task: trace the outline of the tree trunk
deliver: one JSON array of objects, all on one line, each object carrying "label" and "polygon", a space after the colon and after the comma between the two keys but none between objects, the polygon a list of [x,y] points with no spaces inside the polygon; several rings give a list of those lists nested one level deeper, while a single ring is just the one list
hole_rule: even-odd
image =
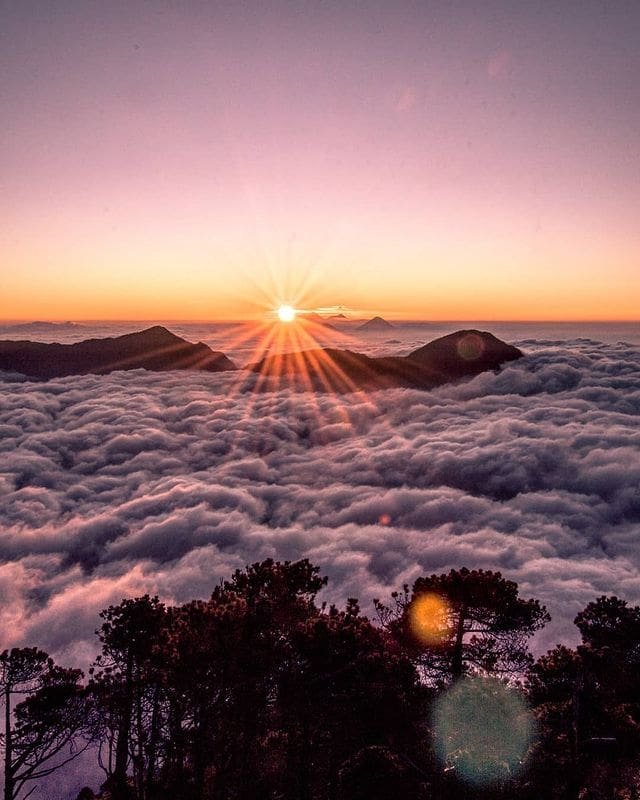
[{"label": "tree trunk", "polygon": [[129,654],[126,668],[123,707],[118,730],[115,758],[113,800],[127,800],[128,796],[127,773],[129,754],[129,744],[132,715],[133,691],[133,655]]},{"label": "tree trunk", "polygon": [[11,696],[10,685],[8,682],[5,691],[5,740],[4,745],[5,749],[4,780],[4,800],[13,800],[14,796],[14,779],[12,765],[12,740],[11,717]]},{"label": "tree trunk", "polygon": [[167,758],[162,772],[165,784],[168,781],[172,787],[179,786],[183,788],[185,783],[184,767],[185,763],[185,748],[183,724],[184,714],[175,697],[169,697],[168,725],[169,730]]},{"label": "tree trunk", "polygon": [[147,792],[151,791],[155,775],[155,767],[156,757],[159,740],[159,716],[160,712],[159,691],[157,685],[154,690],[149,741],[147,756],[146,785]]},{"label": "tree trunk", "polygon": [[463,647],[464,625],[468,609],[465,602],[460,609],[456,630],[456,635],[452,657],[451,670],[454,681],[459,679],[463,673]]},{"label": "tree trunk", "polygon": [[144,779],[145,775],[144,764],[144,750],[143,746],[144,730],[142,703],[140,688],[136,696],[136,730],[137,739],[134,763],[134,782],[137,792],[137,800],[144,800],[146,795]]}]

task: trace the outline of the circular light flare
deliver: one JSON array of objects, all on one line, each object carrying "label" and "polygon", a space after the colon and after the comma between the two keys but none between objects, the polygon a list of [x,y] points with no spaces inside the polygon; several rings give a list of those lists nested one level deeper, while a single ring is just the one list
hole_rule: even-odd
[{"label": "circular light flare", "polygon": [[480,787],[498,784],[514,775],[522,768],[535,732],[534,720],[523,698],[515,688],[509,688],[496,678],[464,677],[437,698],[433,711],[432,721],[436,754],[446,769],[454,769],[459,781]]},{"label": "circular light flare", "polygon": [[461,338],[457,343],[456,347],[459,355],[464,361],[474,361],[480,358],[484,353],[485,349],[485,345],[481,337],[474,333],[469,333]]},{"label": "circular light flare", "polygon": [[296,311],[291,305],[283,304],[277,310],[277,315],[280,322],[287,323],[293,322],[296,316]]},{"label": "circular light flare", "polygon": [[430,646],[441,644],[446,638],[449,632],[448,618],[449,612],[449,607],[446,601],[438,595],[433,593],[426,593],[419,596],[412,601],[408,610],[408,614],[410,629],[413,635],[421,644]]}]

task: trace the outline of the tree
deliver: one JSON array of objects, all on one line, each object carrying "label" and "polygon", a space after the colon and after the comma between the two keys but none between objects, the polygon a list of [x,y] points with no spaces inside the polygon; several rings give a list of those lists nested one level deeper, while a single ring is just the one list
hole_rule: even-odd
[{"label": "tree", "polygon": [[[87,732],[89,714],[86,695],[79,682],[83,674],[78,670],[61,668],[44,652],[35,648],[15,648],[0,654],[0,686],[5,706],[4,743],[4,769],[5,773],[4,800],[16,800],[27,783],[46,777],[66,764],[86,749],[89,744],[89,736],[81,745],[76,744],[78,737]],[[27,696],[12,709],[15,695]]]},{"label": "tree", "polygon": [[583,643],[577,648],[582,668],[576,696],[578,706],[577,721],[577,743],[584,765],[584,782],[588,790],[588,797],[599,800],[614,796],[638,797],[638,777],[640,766],[637,754],[640,747],[640,608],[614,596],[601,596],[586,606],[576,617],[574,621],[581,633]]},{"label": "tree", "polygon": [[514,681],[524,674],[532,661],[528,648],[528,639],[551,619],[545,608],[535,599],[523,600],[519,596],[517,583],[503,578],[499,572],[463,568],[444,574],[417,578],[410,595],[407,584],[401,593],[392,593],[393,605],[389,607],[374,599],[380,621],[407,648],[421,668],[426,680],[434,685],[441,686],[456,680],[466,673],[492,675]]},{"label": "tree", "polygon": [[315,595],[327,582],[306,559],[295,563],[266,561],[238,572],[215,589],[209,601],[195,601],[168,611],[170,632],[164,666],[169,712],[167,748],[161,782],[164,792],[178,798],[246,800],[269,797],[292,798],[337,798],[338,776],[343,761],[364,747],[377,745],[409,750],[413,745],[416,720],[424,720],[424,706],[415,668],[390,635],[362,616],[355,600],[343,611],[316,607]]},{"label": "tree", "polygon": [[134,764],[134,780],[139,798],[143,799],[145,781],[155,768],[157,753],[157,716],[159,712],[159,697],[157,660],[161,658],[162,643],[166,638],[166,608],[156,597],[144,596],[132,599],[124,599],[118,606],[111,606],[99,614],[104,621],[98,633],[102,646],[102,651],[91,670],[92,678],[90,689],[101,708],[103,723],[103,740],[106,740],[108,752],[106,762],[102,761],[114,800],[125,800],[130,794],[127,776],[129,764]]},{"label": "tree", "polygon": [[602,798],[619,797],[636,798],[638,794],[632,787],[636,784],[639,767],[637,753],[640,746],[640,607],[631,607],[620,598],[603,596],[588,604],[574,619],[582,637],[582,643],[574,650],[559,645],[536,662],[531,669],[526,686],[539,726],[539,743],[534,750],[532,771],[539,788],[540,796],[552,798]]},{"label": "tree", "polygon": [[554,649],[539,657],[531,667],[525,683],[525,690],[536,721],[537,736],[529,756],[527,777],[536,797],[542,800],[558,800],[572,797],[572,785],[579,771],[577,741],[577,712],[576,695],[581,679],[582,664],[577,651],[559,644]]},{"label": "tree", "polygon": [[589,604],[574,619],[582,637],[582,644],[577,648],[582,667],[583,723],[592,737],[615,737],[621,750],[635,752],[640,744],[640,607],[629,606],[627,602],[616,597],[602,596]]},{"label": "tree", "polygon": [[215,588],[209,601],[195,601],[169,611],[169,634],[164,671],[169,708],[169,738],[162,784],[178,797],[251,797],[259,795],[261,785],[278,771],[278,735],[273,730],[273,716],[278,694],[279,677],[292,657],[291,640],[296,626],[317,615],[315,595],[327,582],[306,559],[295,562],[277,562],[270,559],[236,571],[232,577]]},{"label": "tree", "polygon": [[388,633],[375,626],[361,614],[357,601],[351,599],[343,612],[333,607],[297,626],[292,639],[293,657],[283,675],[278,698],[278,727],[286,738],[286,766],[283,797],[299,800],[314,797],[337,798],[340,771],[347,760],[366,747],[390,748],[405,755],[421,750],[421,725],[426,717],[424,698],[415,668]]},{"label": "tree", "polygon": [[225,602],[229,598],[240,598],[247,606],[248,611],[258,621],[262,620],[272,628],[290,632],[295,624],[317,614],[318,609],[315,603],[316,594],[327,584],[328,578],[319,576],[319,568],[314,566],[306,558],[293,562],[277,562],[270,558],[264,561],[248,566],[243,570],[236,570],[230,581],[224,581],[212,592],[211,603]]}]

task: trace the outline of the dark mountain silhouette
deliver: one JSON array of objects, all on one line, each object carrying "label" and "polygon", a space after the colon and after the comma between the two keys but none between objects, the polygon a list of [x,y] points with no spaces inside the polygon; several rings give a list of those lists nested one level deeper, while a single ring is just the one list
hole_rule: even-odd
[{"label": "dark mountain silhouette", "polygon": [[430,370],[445,374],[453,378],[468,376],[499,367],[503,363],[522,357],[522,352],[517,348],[502,341],[490,333],[471,329],[458,331],[437,339],[410,353],[407,358]]},{"label": "dark mountain silhouette", "polygon": [[370,357],[353,351],[327,348],[267,357],[247,368],[267,379],[260,384],[263,389],[271,389],[283,384],[291,384],[298,388],[311,388],[315,390],[341,392],[402,387],[431,389],[457,379],[497,368],[503,363],[519,358],[523,355],[519,349],[505,343],[488,333],[471,330],[463,330],[434,341],[407,356]]},{"label": "dark mountain silhouette", "polygon": [[335,314],[328,317],[328,320],[333,321],[349,321],[348,317],[341,313],[337,314]]},{"label": "dark mountain silhouette", "polygon": [[393,325],[379,316],[376,316],[371,319],[358,326],[358,330],[366,332],[385,331],[394,327]]},{"label": "dark mountain silhouette", "polygon": [[115,337],[86,340],[72,344],[44,343],[25,341],[0,340],[0,371],[16,372],[32,377],[43,379],[89,373],[105,374],[117,370],[145,369],[153,371],[180,370],[200,370],[215,372],[237,369],[235,365],[223,353],[214,351],[201,342],[193,344],[175,335],[162,326],[155,326],[142,331]]},{"label": "dark mountain silhouette", "polygon": [[[497,368],[502,364],[522,356],[521,351],[486,332],[463,330],[435,340],[406,356],[371,357],[349,350],[322,348],[295,353],[269,356],[246,368],[268,379],[260,384],[266,389],[289,383],[297,388],[339,392],[397,387],[430,389],[448,382]],[[87,373],[104,374],[117,370],[146,369],[152,371],[183,370],[225,371],[238,369],[223,353],[214,351],[201,342],[193,344],[157,325],[143,331],[116,337],[86,340],[73,344],[44,343],[27,341],[0,340],[0,371],[17,372],[33,378],[44,379]]]}]

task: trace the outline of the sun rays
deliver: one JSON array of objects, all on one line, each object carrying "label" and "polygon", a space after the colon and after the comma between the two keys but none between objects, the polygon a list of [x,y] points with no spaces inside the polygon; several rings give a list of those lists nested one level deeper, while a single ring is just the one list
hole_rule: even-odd
[{"label": "sun rays", "polygon": [[[232,329],[223,349],[227,352],[242,350],[246,353],[230,389],[231,393],[241,393],[248,398],[245,407],[247,416],[253,417],[258,397],[265,392],[279,393],[275,402],[288,404],[294,414],[299,401],[299,392],[305,392],[312,400],[315,420],[319,429],[328,423],[352,425],[352,412],[357,406],[359,416],[364,408],[373,415],[377,412],[372,396],[355,383],[340,363],[353,347],[353,338],[351,334],[338,329],[308,305],[304,308],[296,301],[296,293],[290,293],[291,299],[269,298],[268,303],[264,303],[262,319],[252,323],[243,323]],[[308,282],[304,282],[304,291],[297,292],[308,300]],[[268,426],[269,420],[262,417],[260,423],[261,427]]]}]

